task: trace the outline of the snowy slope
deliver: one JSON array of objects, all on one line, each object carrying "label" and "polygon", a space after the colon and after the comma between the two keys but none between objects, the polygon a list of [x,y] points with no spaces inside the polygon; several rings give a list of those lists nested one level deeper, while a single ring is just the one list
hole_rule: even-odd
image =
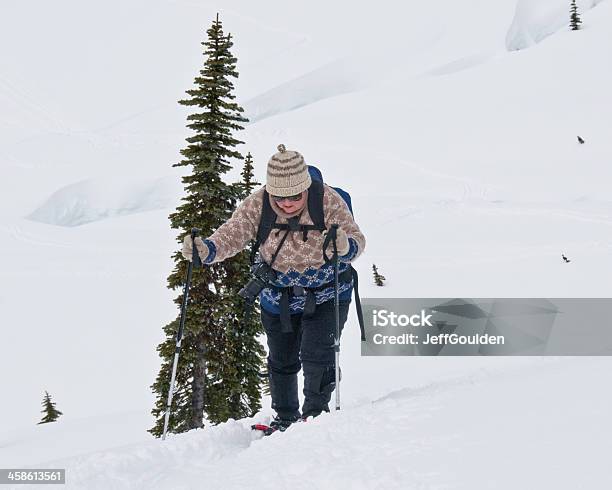
[{"label": "snowy slope", "polygon": [[[103,488],[104,478],[89,452],[101,450],[117,488],[190,487],[205,474],[218,484],[229,470],[236,480],[271,485],[267,475],[248,472],[272,457],[288,458],[298,436],[305,449],[275,477],[291,479],[322,461],[335,484],[366,485],[376,460],[391,472],[380,486],[410,482],[414,488],[463,488],[475,477],[468,460],[486,459],[492,467],[481,471],[486,479],[515,460],[543,479],[535,453],[546,454],[541,467],[554,467],[557,487],[572,488],[579,474],[601,484],[604,474],[579,471],[600,460],[604,442],[586,441],[596,428],[610,435],[601,408],[611,404],[601,386],[610,380],[608,359],[512,359],[360,358],[357,322],[352,311],[342,346],[344,411],[313,427],[299,427],[282,440],[252,441],[242,422],[172,438],[165,447],[147,436],[153,399],[149,389],[160,365],[155,348],[162,338],[162,326],[177,316],[173,293],[164,287],[178,243],[166,217],[181,199],[180,171],[172,168],[184,143],[186,110],[177,104],[202,63],[200,42],[217,10],[235,39],[240,75],[236,93],[253,121],[240,136],[255,159],[257,178],[265,180],[265,163],[279,142],[299,150],[323,171],[326,180],[351,191],[357,219],[368,238],[367,250],[356,264],[362,275],[362,296],[435,297],[609,297],[612,293],[607,271],[612,267],[611,118],[612,61],[610,57],[612,2],[580,1],[584,30],[571,33],[563,26],[556,1],[482,0],[397,3],[390,0],[370,4],[313,1],[307,4],[231,2],[227,4],[181,0],[110,0],[101,8],[73,0],[53,2],[7,0],[0,8],[0,244],[0,321],[4,353],[0,358],[0,385],[12,402],[0,404],[0,466],[30,466],[60,459],[73,470],[75,488]],[[54,427],[35,426],[44,389],[52,394],[64,416]],[[398,435],[386,452],[373,450],[374,436],[369,428],[359,439],[362,421],[377,418],[380,433]],[[388,279],[385,289],[368,284],[372,262]],[[561,442],[584,449],[573,473],[567,459],[574,453]],[[316,451],[337,439],[346,442],[333,452]],[[510,487],[522,473],[514,469],[503,481]],[[479,418],[501,427],[500,440]],[[411,397],[417,387],[441,385],[421,395]],[[315,484],[325,488],[324,476],[309,473]],[[336,467],[326,462],[349,460],[352,465]],[[573,260],[564,265],[561,252]],[[143,472],[130,471],[130,461]],[[389,464],[378,459],[389,453]]]},{"label": "snowy slope", "polygon": [[[108,489],[283,488],[379,488],[460,489],[483,488],[509,489],[522,488],[608,488],[612,483],[606,464],[612,427],[608,415],[612,399],[601,386],[609,382],[606,359],[565,359],[532,362],[520,369],[484,368],[473,374],[390,392],[386,395],[290,428],[287,432],[261,440],[248,429],[248,421],[230,421],[219,426],[170,437],[167,441],[135,442],[117,447],[104,447],[108,437],[95,431],[94,426],[118,433],[121,441],[133,430],[134,418],[108,419],[104,425],[94,418],[89,426],[57,422],[39,431],[35,440],[39,449],[29,459],[50,468],[68,468],[66,488]],[[91,448],[95,440],[100,450],[74,457],[64,457],[80,438],[83,447]],[[55,443],[54,458],[45,460],[40,449],[61,435],[63,440]]]}]

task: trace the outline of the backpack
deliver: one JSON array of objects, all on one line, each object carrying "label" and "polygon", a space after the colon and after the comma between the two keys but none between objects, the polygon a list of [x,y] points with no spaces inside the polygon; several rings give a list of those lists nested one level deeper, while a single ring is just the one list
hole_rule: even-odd
[{"label": "backpack", "polygon": [[[347,204],[351,214],[353,214],[352,201],[349,193],[341,188],[337,187],[332,187],[343,199]],[[322,174],[318,168],[314,166],[308,166],[308,170],[312,180],[314,181],[323,182]]]},{"label": "backpack", "polygon": [[[309,189],[307,206],[310,217],[313,221],[313,225],[299,225],[295,228],[291,228],[291,224],[276,224],[277,215],[272,208],[269,202],[267,191],[264,191],[264,197],[262,205],[261,219],[258,227],[256,240],[251,252],[251,263],[255,263],[255,257],[259,249],[260,245],[264,243],[273,229],[299,231],[303,232],[303,240],[307,241],[307,233],[312,230],[321,231],[326,229],[324,221],[323,200],[324,189],[322,174],[318,168],[309,165],[308,170],[311,177],[312,183]],[[362,310],[358,289],[358,272],[349,264],[349,270],[352,277],[355,296],[355,301],[361,333],[361,340],[365,342],[365,335]],[[343,199],[347,204],[351,214],[353,214],[352,201],[349,193],[338,187],[332,187]]]}]

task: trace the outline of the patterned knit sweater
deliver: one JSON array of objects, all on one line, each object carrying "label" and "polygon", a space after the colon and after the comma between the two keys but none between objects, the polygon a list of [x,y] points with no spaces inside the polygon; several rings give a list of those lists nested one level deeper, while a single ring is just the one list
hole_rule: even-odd
[{"label": "patterned knit sweater", "polygon": [[[309,231],[305,242],[301,231],[289,233],[273,265],[277,278],[274,285],[279,287],[296,286],[315,288],[333,281],[333,264],[325,264],[322,247],[324,239],[320,231]],[[243,201],[229,220],[222,225],[205,241],[211,251],[204,261],[207,264],[222,261],[237,254],[245,248],[250,241],[255,239],[260,221],[265,187],[263,186]],[[346,255],[339,257],[339,273],[344,272],[363,251],[365,247],[365,238],[355,221],[346,203],[334,189],[324,184],[323,209],[325,226],[329,228],[331,224],[337,224],[348,235],[350,248]],[[260,247],[259,252],[262,259],[269,264],[285,232],[273,229],[268,238]],[[278,314],[280,293],[265,287],[260,296],[261,306],[270,312]],[[290,312],[293,314],[303,312],[305,296],[291,296],[290,301]],[[333,284],[315,293],[317,305],[333,298]],[[284,213],[271,199],[271,204],[277,215],[277,223],[281,224],[286,223],[291,216]],[[351,297],[352,283],[342,283],[340,287],[340,300],[347,300]],[[299,224],[313,224],[306,205],[300,216]],[[328,248],[328,256],[332,252]]]}]

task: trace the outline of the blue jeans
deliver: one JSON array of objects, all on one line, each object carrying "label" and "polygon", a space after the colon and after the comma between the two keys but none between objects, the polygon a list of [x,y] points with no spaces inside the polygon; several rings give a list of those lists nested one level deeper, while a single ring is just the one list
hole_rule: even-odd
[{"label": "blue jeans", "polygon": [[[317,305],[313,316],[306,316],[302,313],[291,315],[292,332],[283,333],[279,315],[270,313],[263,308],[261,310],[261,320],[266,332],[269,351],[268,368],[272,406],[281,419],[294,420],[300,417],[297,378],[297,374],[303,365],[304,373],[304,403],[302,409],[302,417],[319,415],[322,411],[329,411],[328,404],[335,386],[335,361],[334,340],[336,330],[334,300]],[[339,302],[340,331],[346,322],[351,299]]]}]

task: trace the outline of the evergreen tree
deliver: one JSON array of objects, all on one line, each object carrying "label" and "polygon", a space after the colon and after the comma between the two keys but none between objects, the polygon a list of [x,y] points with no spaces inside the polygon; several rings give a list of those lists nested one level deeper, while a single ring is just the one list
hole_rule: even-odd
[{"label": "evergreen tree", "polygon": [[[240,188],[241,197],[244,198],[250,194],[256,187],[262,185],[254,180],[254,168],[251,154],[249,152],[246,157],[243,169],[241,173],[242,178],[242,182],[236,184]],[[260,380],[261,386],[261,392],[266,395],[270,395],[269,380],[268,373],[260,371],[257,374]],[[262,367],[265,363],[265,351],[258,342],[257,347],[259,350]],[[256,321],[253,327],[250,327],[259,334],[263,334],[260,321]],[[260,315],[256,303],[254,306],[255,315]],[[251,409],[254,414],[260,407],[258,398],[257,406],[258,406],[257,410]],[[250,276],[246,276],[246,280],[250,279]],[[252,377],[255,373],[251,373]]]},{"label": "evergreen tree", "polygon": [[[236,419],[251,416],[261,409],[261,390],[262,380],[259,375],[263,365],[265,351],[257,337],[263,334],[263,328],[259,319],[258,310],[255,305],[246,312],[245,307],[245,302],[238,294],[239,290],[251,279],[250,270],[250,251],[243,251],[232,263],[231,279],[228,283],[232,289],[232,293],[227,304],[229,317],[227,322],[228,330],[227,357],[236,361],[232,363],[226,363],[224,378],[229,403],[226,417]],[[245,159],[243,169],[241,173],[242,181],[234,184],[239,198],[243,199],[250,195],[256,187],[262,185],[254,179],[254,170],[252,157],[249,152]]]},{"label": "evergreen tree", "polygon": [[51,397],[47,391],[45,391],[45,395],[42,403],[43,409],[41,413],[45,414],[43,418],[37,425],[56,421],[63,413],[55,408],[55,403],[51,401]]},{"label": "evergreen tree", "polygon": [[242,173],[241,171],[242,181],[234,183],[235,188],[236,187],[239,198],[243,199],[252,193],[255,188],[261,184],[255,181],[254,174],[254,169],[252,157],[250,151],[245,158]]},{"label": "evergreen tree", "polygon": [[580,29],[580,25],[582,22],[579,15],[576,0],[572,0],[571,2],[570,13],[570,26],[571,30],[578,30]]},{"label": "evergreen tree", "polygon": [[[200,228],[203,237],[208,236],[229,218],[241,195],[235,185],[225,183],[221,177],[230,170],[230,159],[242,159],[242,155],[234,148],[243,142],[234,138],[231,133],[244,128],[240,124],[249,121],[240,114],[244,111],[234,100],[232,78],[237,78],[236,59],[229,51],[233,45],[230,36],[224,36],[218,15],[207,32],[207,40],[203,42],[205,59],[204,65],[195,79],[195,88],[187,91],[189,98],[178,101],[182,105],[197,108],[197,112],[189,115],[187,127],[195,133],[186,139],[188,145],[180,152],[184,158],[173,166],[190,167],[191,173],[182,178],[186,193],[176,211],[169,216],[172,228],[179,230],[177,241],[180,249],[183,237],[194,227]],[[233,413],[227,391],[236,392],[235,379],[231,377],[227,367],[239,365],[244,360],[233,358],[234,353],[239,351],[232,336],[228,336],[239,322],[240,316],[236,310],[236,291],[245,272],[244,252],[228,260],[193,270],[192,281],[180,357],[177,369],[169,432],[178,433],[203,426],[204,413],[211,423],[223,422]],[[167,338],[157,348],[162,360],[162,366],[152,387],[158,398],[152,413],[156,418],[155,426],[148,431],[157,436],[162,434],[165,411],[180,316],[163,328]],[[176,265],[168,279],[168,287],[173,290],[183,289],[188,263],[178,251],[172,257]],[[181,293],[174,301],[179,307],[183,299]]]},{"label": "evergreen tree", "polygon": [[379,273],[377,268],[375,264],[373,264],[373,271],[374,281],[377,286],[384,286],[384,282],[386,279],[384,276]]}]

